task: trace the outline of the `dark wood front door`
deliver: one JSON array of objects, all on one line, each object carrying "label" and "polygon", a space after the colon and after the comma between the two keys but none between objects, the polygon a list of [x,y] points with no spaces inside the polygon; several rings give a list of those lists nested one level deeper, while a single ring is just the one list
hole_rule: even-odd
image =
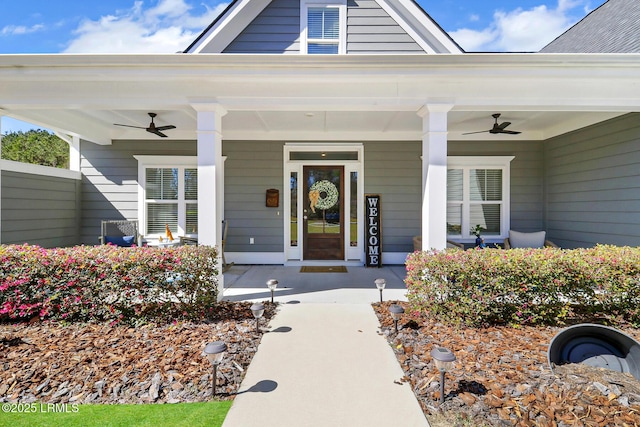
[{"label": "dark wood front door", "polygon": [[343,190],[344,168],[340,166],[304,166],[303,171],[303,180],[304,184],[303,195],[304,199],[303,216],[303,247],[305,260],[344,260],[344,229],[343,206]]}]

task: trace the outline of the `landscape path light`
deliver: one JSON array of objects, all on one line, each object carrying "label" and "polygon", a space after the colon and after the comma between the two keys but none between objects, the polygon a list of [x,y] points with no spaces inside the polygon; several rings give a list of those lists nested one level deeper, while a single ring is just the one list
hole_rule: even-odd
[{"label": "landscape path light", "polygon": [[394,321],[395,327],[395,332],[397,335],[398,331],[398,323],[403,313],[404,315],[404,310],[400,305],[394,304],[389,307],[389,310]]},{"label": "landscape path light", "polygon": [[440,404],[444,404],[445,373],[453,367],[453,363],[457,360],[455,356],[450,350],[442,347],[435,347],[431,352],[431,356],[433,357],[435,364],[436,368],[440,371]]},{"label": "landscape path light", "polygon": [[251,306],[251,310],[255,319],[256,319],[256,332],[259,333],[259,319],[263,316],[265,308],[263,303],[255,303]]},{"label": "landscape path light", "polygon": [[375,284],[380,293],[380,301],[382,304],[383,300],[382,293],[386,285],[386,280],[383,278],[379,278],[375,280]]},{"label": "landscape path light", "polygon": [[274,303],[274,293],[277,287],[278,283],[278,281],[274,279],[271,279],[266,282],[268,288],[271,292],[271,303]]},{"label": "landscape path light", "polygon": [[207,344],[203,352],[206,357],[212,364],[213,368],[212,391],[212,397],[216,396],[216,387],[217,367],[221,362],[227,349],[227,345],[221,341],[215,341]]}]

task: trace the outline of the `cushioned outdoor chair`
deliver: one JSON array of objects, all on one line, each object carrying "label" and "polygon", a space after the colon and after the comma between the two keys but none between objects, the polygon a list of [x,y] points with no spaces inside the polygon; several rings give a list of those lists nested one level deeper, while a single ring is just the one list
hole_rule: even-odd
[{"label": "cushioned outdoor chair", "polygon": [[509,238],[504,239],[504,249],[519,248],[534,248],[553,247],[558,248],[558,246],[552,242],[545,239],[546,235],[546,231],[543,231],[527,233],[509,230]]},{"label": "cushioned outdoor chair", "polygon": [[99,238],[101,244],[110,244],[123,247],[130,247],[133,245],[141,246],[141,236],[138,229],[138,220],[103,220],[101,223],[101,234]]}]

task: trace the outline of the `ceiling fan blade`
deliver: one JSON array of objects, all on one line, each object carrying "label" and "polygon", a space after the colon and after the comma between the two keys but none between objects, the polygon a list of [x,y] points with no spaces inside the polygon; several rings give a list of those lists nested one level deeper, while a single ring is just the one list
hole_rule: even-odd
[{"label": "ceiling fan blade", "polygon": [[156,128],[155,129],[147,128],[146,130],[151,133],[155,134],[161,137],[167,137],[167,135],[166,135],[161,132]]},{"label": "ceiling fan blade", "polygon": [[462,135],[476,134],[481,133],[490,132],[493,130],[482,130],[484,131],[471,132],[463,133]]},{"label": "ceiling fan blade", "polygon": [[504,122],[502,123],[497,127],[503,130],[511,124],[511,122]]},{"label": "ceiling fan blade", "polygon": [[128,125],[124,124],[120,124],[114,123],[114,125],[118,126],[134,128],[141,129],[146,129],[145,127],[137,126]]},{"label": "ceiling fan blade", "polygon": [[513,134],[519,134],[522,132],[518,131],[504,130],[498,133]]},{"label": "ceiling fan blade", "polygon": [[166,126],[155,127],[156,130],[158,131],[162,131],[167,130],[174,129],[177,127],[173,125],[168,125]]}]

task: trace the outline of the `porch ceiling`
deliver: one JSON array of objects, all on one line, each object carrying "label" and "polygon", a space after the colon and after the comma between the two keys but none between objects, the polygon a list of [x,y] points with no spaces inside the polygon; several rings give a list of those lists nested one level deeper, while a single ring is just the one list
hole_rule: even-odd
[{"label": "porch ceiling", "polygon": [[[196,104],[217,102],[229,112],[222,119],[223,138],[230,140],[243,139],[301,141],[354,140],[419,140],[422,136],[422,120],[417,113],[425,104],[438,103],[452,105],[449,117],[449,140],[542,140],[632,111],[640,111],[640,55],[512,55],[508,54],[474,55],[461,55],[318,58],[244,55],[152,55],[144,56],[110,55],[93,56],[43,55],[0,55],[0,84],[3,88],[0,100],[0,113],[102,144],[118,139],[153,139],[158,138],[140,129],[112,126],[117,123],[146,127],[150,120],[148,112],[157,112],[156,126],[173,124],[177,129],[166,131],[169,139],[196,140]],[[493,122],[492,113],[503,113],[498,122],[511,121],[509,129],[521,131],[519,135],[481,133],[467,136],[462,133],[491,129]]]}]

